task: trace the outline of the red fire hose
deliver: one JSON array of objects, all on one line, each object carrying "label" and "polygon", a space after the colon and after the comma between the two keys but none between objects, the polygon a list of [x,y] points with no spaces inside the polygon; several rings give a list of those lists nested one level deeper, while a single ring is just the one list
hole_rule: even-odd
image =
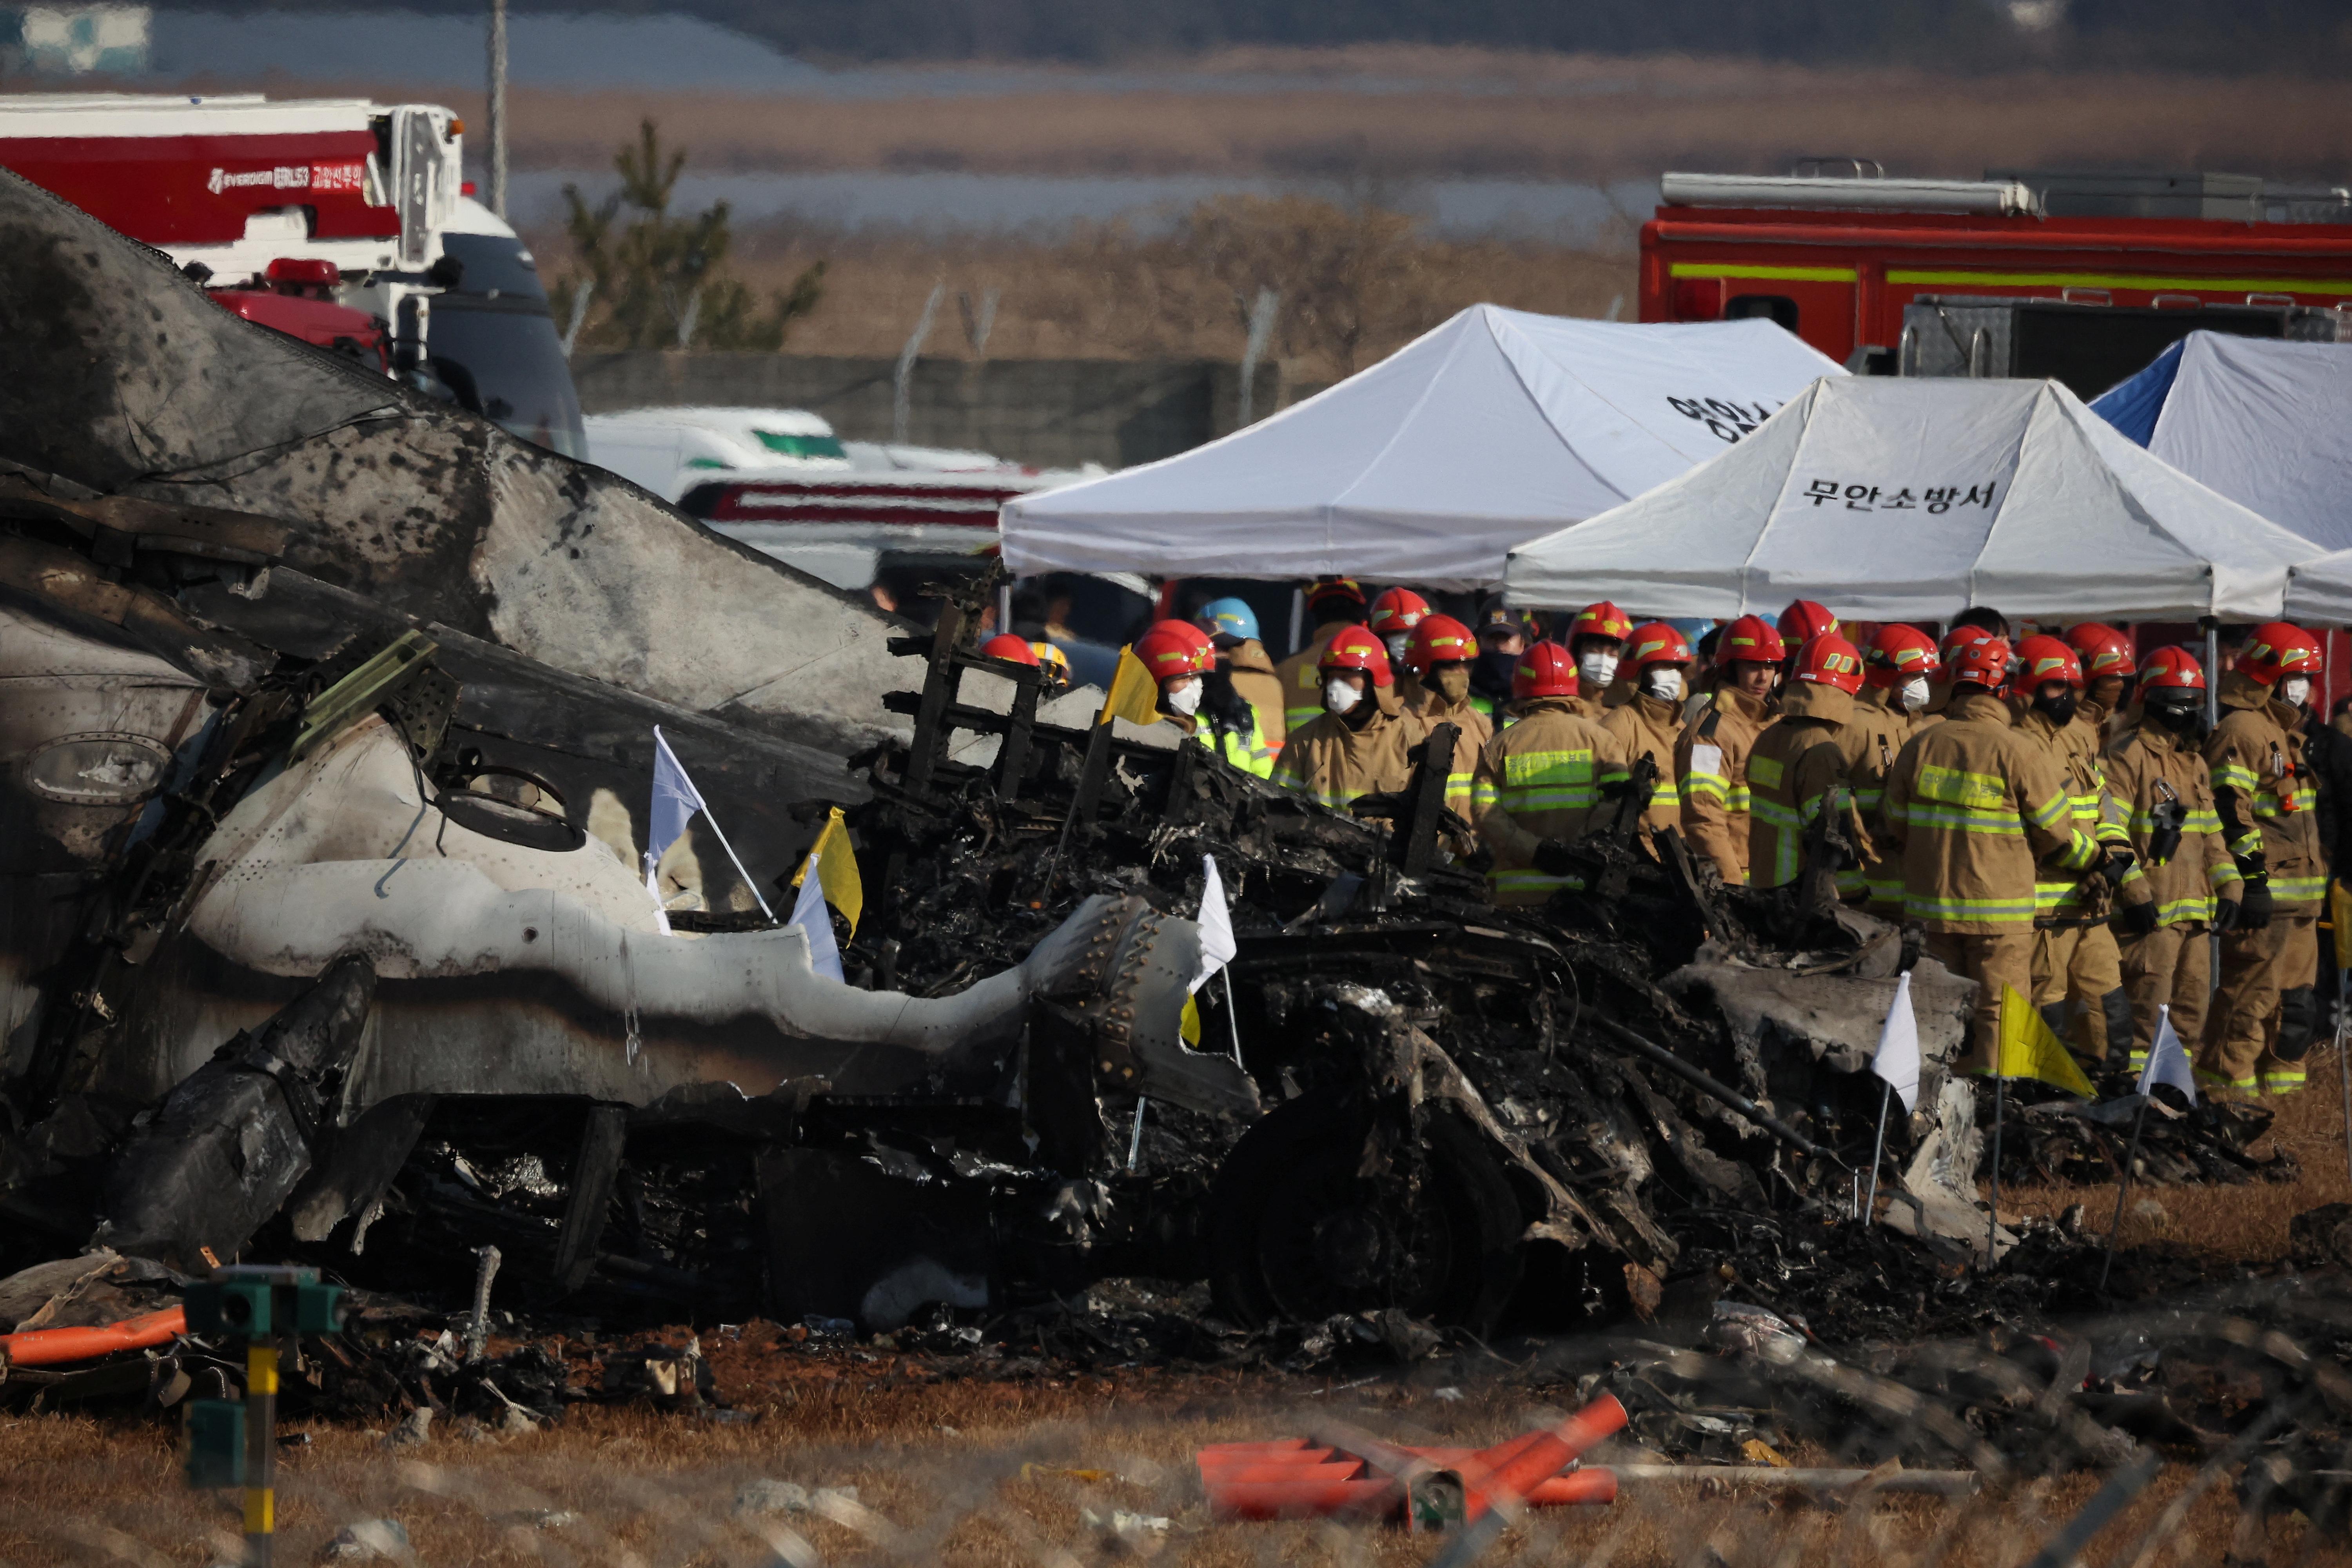
[{"label": "red fire hose", "polygon": [[163,1344],[186,1331],[184,1308],[177,1306],[98,1327],[65,1327],[0,1335],[0,1352],[10,1365],[37,1366],[91,1360],[121,1351],[146,1349]]}]

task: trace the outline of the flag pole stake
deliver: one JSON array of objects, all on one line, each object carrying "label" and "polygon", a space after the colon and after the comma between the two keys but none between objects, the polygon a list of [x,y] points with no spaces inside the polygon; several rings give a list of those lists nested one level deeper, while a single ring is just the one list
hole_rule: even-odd
[{"label": "flag pole stake", "polygon": [[2005,1104],[2005,1080],[1997,1063],[1995,1071],[1996,1093],[1996,1114],[1994,1126],[1990,1186],[1991,1199],[1989,1208],[1988,1251],[1987,1268],[1997,1267],[1998,1204],[2000,1187],[2000,1162],[2003,1118]]},{"label": "flag pole stake", "polygon": [[721,845],[747,889],[751,891],[763,916],[769,920],[772,925],[776,923],[776,918],[759,889],[732,848],[713,816],[706,806],[702,813],[703,818]]},{"label": "flag pole stake", "polygon": [[2098,1289],[2102,1294],[2105,1291],[2123,1219],[2128,1191],[2134,1176],[2144,1122],[2150,1096],[2143,1090],[2135,1117],[2114,1216],[2106,1241],[2105,1254]]},{"label": "flag pole stake", "polygon": [[1230,981],[1229,966],[1220,966],[1219,976],[1224,992],[1225,1006],[1232,1043],[1233,1058],[1237,1068],[1244,1068],[1241,1042],[1239,1037],[1235,1005]]},{"label": "flag pole stake", "polygon": [[1881,1112],[1878,1119],[1871,1171],[1868,1198],[1862,1217],[1866,1225],[1874,1223],[1876,1196],[1878,1190],[1885,1130],[1891,1108],[1893,1084],[1884,1083]]},{"label": "flag pole stake", "polygon": [[1136,1171],[1139,1156],[1140,1137],[1148,1099],[1139,1097],[1136,1108],[1126,1169],[1129,1174]]}]

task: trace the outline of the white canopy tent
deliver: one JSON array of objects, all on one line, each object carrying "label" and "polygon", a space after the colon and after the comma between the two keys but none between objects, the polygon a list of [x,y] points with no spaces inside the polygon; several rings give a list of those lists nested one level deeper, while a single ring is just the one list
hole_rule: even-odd
[{"label": "white canopy tent", "polygon": [[1006,503],[1000,514],[1003,560],[1019,575],[1057,570],[1277,578],[1340,574],[1465,589],[1498,583],[1511,545],[1613,507],[1727,448],[1820,376],[1843,376],[1841,367],[1767,320],[1685,324],[1614,323],[1548,317],[1481,305],[1468,309],[1372,367],[1262,422],[1180,456]]},{"label": "white canopy tent", "polygon": [[1557,606],[1608,596],[1640,613],[1675,617],[1775,613],[1797,597],[1815,598],[1858,620],[1940,619],[1974,604],[2035,619],[2263,619],[2279,615],[2293,563],[2312,559],[2318,547],[2187,478],[2126,438],[2055,381],[1849,378],[1822,381],[1723,456],[1604,515],[1521,546],[1511,553],[1506,594],[1514,604]]}]

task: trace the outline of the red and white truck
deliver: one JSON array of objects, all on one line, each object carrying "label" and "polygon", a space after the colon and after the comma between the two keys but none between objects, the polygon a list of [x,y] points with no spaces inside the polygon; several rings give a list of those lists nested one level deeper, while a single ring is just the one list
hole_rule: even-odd
[{"label": "red and white truck", "polygon": [[381,105],[360,100],[273,100],[262,95],[14,94],[0,96],[0,164],[171,257],[227,310],[334,352],[343,353],[485,415],[523,437],[577,458],[585,454],[577,397],[532,257],[511,228],[472,198],[463,178],[463,121],[436,105]]}]

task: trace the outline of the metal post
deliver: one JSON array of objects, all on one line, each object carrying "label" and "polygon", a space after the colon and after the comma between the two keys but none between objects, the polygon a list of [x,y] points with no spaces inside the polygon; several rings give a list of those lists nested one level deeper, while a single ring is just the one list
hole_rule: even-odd
[{"label": "metal post", "polygon": [[1996,1093],[1996,1115],[1994,1128],[1991,1171],[1991,1197],[1989,1208],[1988,1251],[1987,1268],[1997,1267],[1998,1203],[2000,1181],[2000,1164],[2002,1142],[2002,1128],[2005,1105],[2005,1079],[2000,1073],[1997,1063],[1995,1071]]},{"label": "metal post", "polygon": [[[2105,1290],[2123,1218],[2127,1194],[2133,1179],[2149,1096],[2142,1091],[2135,1117],[2114,1216],[2111,1223],[2098,1289],[2103,1294]],[[2152,1041],[2151,1055],[2156,1047]]]},{"label": "metal post", "polygon": [[1241,362],[1236,430],[1255,423],[1255,374],[1268,345],[1279,304],[1279,293],[1269,288],[1260,288],[1254,302],[1242,312],[1246,338]]},{"label": "metal post", "polygon": [[[1233,1058],[1237,1068],[1244,1067],[1241,1044],[1239,1037],[1236,1013],[1228,968],[1220,967],[1219,977],[1224,989],[1227,1017],[1232,1041]],[[2347,1141],[2347,1158],[2352,1158],[2352,1141]],[[2352,1118],[2347,1118],[2347,1130],[2352,1132]]]},{"label": "metal post", "polygon": [[508,215],[508,138],[506,93],[508,74],[508,0],[491,0],[488,44],[488,203],[489,209],[503,220]]},{"label": "metal post", "polygon": [[1890,1082],[1883,1086],[1884,1091],[1873,1155],[1868,1198],[1863,1215],[1865,1224],[1874,1223],[1875,1208],[1885,1129],[1891,1108],[1893,1087]]},{"label": "metal post", "polygon": [[[2209,731],[2219,723],[2220,650],[2217,618],[2207,616],[2200,619],[2205,642],[2206,717]],[[2209,928],[2207,939],[2209,949],[2209,998],[2217,994],[2222,973],[2222,935],[2219,929]],[[2249,799],[2244,805],[2247,820],[2252,821],[2252,802]]]},{"label": "metal post", "polygon": [[1126,1167],[1128,1173],[1134,1173],[1139,1163],[1140,1137],[1148,1099],[1139,1097],[1136,1109]]},{"label": "metal post", "polygon": [[1303,587],[1294,588],[1291,602],[1286,654],[1296,654],[1304,647],[1303,635],[1305,610],[1305,591]]},{"label": "metal post", "polygon": [[276,1340],[266,1337],[248,1341],[246,1395],[246,1483],[244,1498],[245,1563],[247,1568],[268,1568],[274,1534],[275,1409],[278,1384],[279,1352]]}]

